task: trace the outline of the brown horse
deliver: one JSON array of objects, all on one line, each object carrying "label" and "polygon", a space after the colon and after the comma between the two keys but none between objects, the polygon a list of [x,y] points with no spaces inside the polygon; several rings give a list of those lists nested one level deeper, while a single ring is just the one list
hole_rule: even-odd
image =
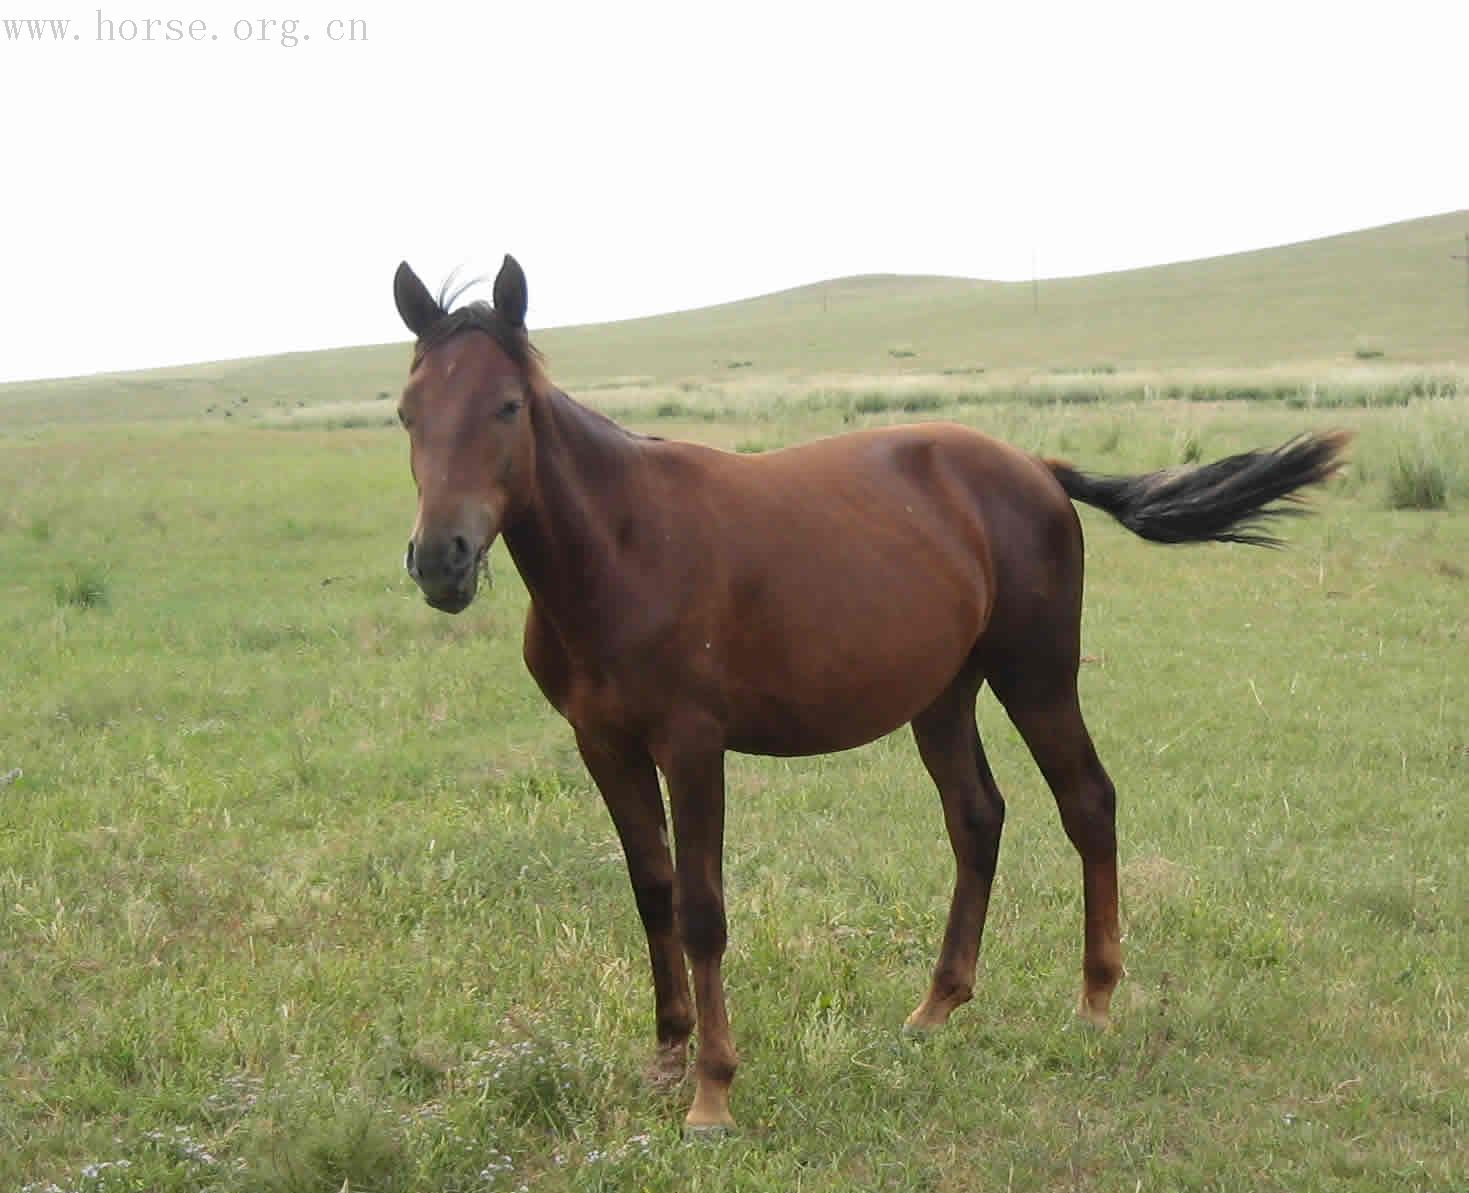
[{"label": "brown horse", "polygon": [[[971,995],[1005,810],[976,730],[975,697],[988,681],[1035,757],[1082,863],[1085,920],[1080,1017],[1104,1025],[1121,969],[1113,786],[1094,751],[1077,700],[1084,544],[1072,500],[1094,504],[1149,540],[1271,542],[1258,520],[1300,508],[1270,504],[1333,473],[1347,436],[1310,436],[1189,471],[1100,479],[1025,453],[960,425],[931,424],[860,431],[754,457],[637,436],[574,401],[549,384],[525,332],[526,278],[507,255],[488,305],[433,297],[405,262],[394,277],[396,308],[418,341],[400,407],[420,502],[405,565],[433,607],[455,614],[471,604],[483,556],[501,534],[531,596],[523,657],[546,698],[566,719],[618,831],[649,947],[656,1009],[655,1079],[679,1079],[697,1019],[697,1087],[686,1123],[693,1129],[730,1126],[729,1093],[736,1066],[720,975],[727,934],[722,879],[725,751],[792,756],[849,750],[911,723],[921,759],[937,787],[958,870],[932,985],[907,1022],[913,1029],[937,1028]],[[671,856],[658,772],[665,777],[678,854]]]}]

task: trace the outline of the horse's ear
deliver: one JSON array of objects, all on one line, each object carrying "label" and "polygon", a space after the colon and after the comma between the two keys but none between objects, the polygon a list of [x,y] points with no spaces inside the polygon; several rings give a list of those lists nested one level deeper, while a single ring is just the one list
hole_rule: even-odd
[{"label": "horse's ear", "polygon": [[524,328],[528,300],[527,284],[523,270],[513,256],[507,254],[493,285],[493,305],[496,311],[512,328]]},{"label": "horse's ear", "polygon": [[409,330],[419,339],[444,315],[443,310],[405,260],[399,266],[395,274],[393,288],[397,310]]}]

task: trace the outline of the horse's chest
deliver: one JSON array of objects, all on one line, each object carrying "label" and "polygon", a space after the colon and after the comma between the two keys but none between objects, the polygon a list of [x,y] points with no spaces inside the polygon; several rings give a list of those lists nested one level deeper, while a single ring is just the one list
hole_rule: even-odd
[{"label": "horse's chest", "polygon": [[566,720],[579,730],[615,729],[630,732],[642,727],[648,719],[647,699],[642,698],[640,685],[629,681],[614,668],[579,662],[551,628],[533,615],[527,625],[524,648],[527,667],[546,698]]}]

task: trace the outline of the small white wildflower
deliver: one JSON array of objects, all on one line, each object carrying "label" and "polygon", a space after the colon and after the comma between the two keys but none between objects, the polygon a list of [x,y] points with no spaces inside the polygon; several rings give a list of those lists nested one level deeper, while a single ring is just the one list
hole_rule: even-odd
[{"label": "small white wildflower", "polygon": [[94,1183],[104,1179],[109,1171],[124,1171],[131,1167],[130,1161],[124,1160],[97,1162],[83,1166],[81,1172],[83,1181]]}]

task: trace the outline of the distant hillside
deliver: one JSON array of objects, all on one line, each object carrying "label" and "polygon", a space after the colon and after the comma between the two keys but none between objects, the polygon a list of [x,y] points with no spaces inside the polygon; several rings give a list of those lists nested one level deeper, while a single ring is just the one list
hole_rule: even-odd
[{"label": "distant hillside", "polygon": [[991,368],[1124,367],[1262,366],[1299,361],[1351,360],[1358,346],[1373,346],[1394,361],[1437,362],[1469,358],[1463,265],[1450,256],[1463,251],[1469,210],[1283,247],[1145,269],[1039,283],[1036,303],[1030,285],[941,278],[869,277],[833,281],[736,303],[661,317],[548,332],[539,341],[551,360],[553,376],[568,381],[626,374],[659,378],[716,373],[737,360],[769,372],[884,372],[986,365]]},{"label": "distant hillside", "polygon": [[[1359,349],[1381,352],[1388,363],[1469,360],[1464,265],[1451,259],[1463,250],[1469,210],[1281,247],[1146,269],[1052,281],[1005,283],[949,278],[876,276],[840,279],[724,305],[643,319],[549,330],[534,337],[549,359],[551,375],[568,390],[618,378],[650,382],[760,375],[881,374],[982,367],[993,369],[1259,367],[1283,363],[1350,362]],[[405,374],[407,347],[389,344],[67,380],[0,385],[0,417],[7,428],[50,422],[239,415],[254,409],[395,396]]]}]

